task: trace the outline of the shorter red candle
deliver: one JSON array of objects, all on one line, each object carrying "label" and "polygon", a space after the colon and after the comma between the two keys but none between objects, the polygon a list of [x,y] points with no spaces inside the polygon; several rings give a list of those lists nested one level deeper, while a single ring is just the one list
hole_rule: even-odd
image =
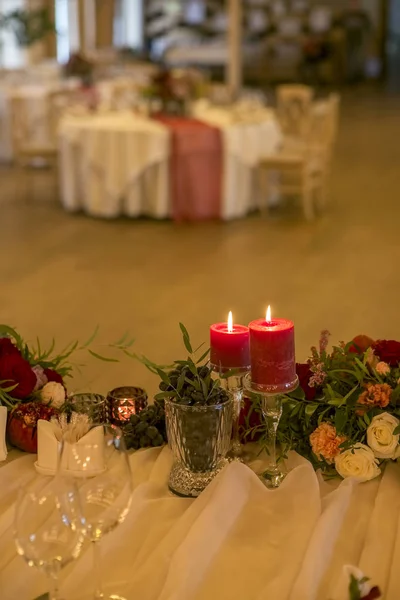
[{"label": "shorter red candle", "polygon": [[250,336],[251,378],[253,384],[262,387],[276,386],[282,389],[287,385],[295,381],[296,377],[294,331],[294,325],[292,321],[281,319],[271,319],[270,314],[264,319],[255,320],[249,324]]},{"label": "shorter red candle", "polygon": [[213,366],[227,370],[235,368],[239,368],[248,369],[250,365],[249,337],[249,328],[245,326],[236,324],[232,324],[232,313],[229,313],[228,322],[211,325],[210,330],[210,361]]}]

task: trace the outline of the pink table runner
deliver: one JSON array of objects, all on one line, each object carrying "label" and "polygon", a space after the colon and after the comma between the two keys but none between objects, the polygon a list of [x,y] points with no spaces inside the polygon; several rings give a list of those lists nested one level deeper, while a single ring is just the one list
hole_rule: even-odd
[{"label": "pink table runner", "polygon": [[171,211],[173,220],[180,222],[220,218],[221,212],[222,182],[223,155],[221,134],[219,129],[206,124],[194,119],[164,115],[158,115],[154,117],[170,129],[171,135],[170,178]]}]

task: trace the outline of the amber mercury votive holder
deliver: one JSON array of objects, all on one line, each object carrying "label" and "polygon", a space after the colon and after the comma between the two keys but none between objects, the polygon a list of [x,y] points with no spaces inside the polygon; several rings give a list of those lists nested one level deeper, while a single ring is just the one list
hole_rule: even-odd
[{"label": "amber mercury votive holder", "polygon": [[131,416],[140,413],[143,409],[147,407],[148,401],[148,396],[145,390],[139,387],[131,386],[123,386],[112,389],[107,395],[108,409],[111,423],[117,425],[123,425],[129,422]]}]

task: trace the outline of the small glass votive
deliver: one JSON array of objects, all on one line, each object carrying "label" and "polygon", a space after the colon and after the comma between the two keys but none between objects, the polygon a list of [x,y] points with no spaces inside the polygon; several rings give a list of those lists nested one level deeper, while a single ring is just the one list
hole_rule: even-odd
[{"label": "small glass votive", "polygon": [[94,423],[107,423],[109,419],[108,416],[108,409],[106,397],[100,394],[87,392],[89,393],[78,393],[71,395],[68,399],[69,408],[74,412],[88,415],[90,421]]},{"label": "small glass votive", "polygon": [[108,393],[107,398],[108,407],[110,422],[116,425],[122,425],[129,422],[131,416],[140,413],[147,405],[148,396],[145,390],[139,387],[129,386],[123,386],[113,389]]}]

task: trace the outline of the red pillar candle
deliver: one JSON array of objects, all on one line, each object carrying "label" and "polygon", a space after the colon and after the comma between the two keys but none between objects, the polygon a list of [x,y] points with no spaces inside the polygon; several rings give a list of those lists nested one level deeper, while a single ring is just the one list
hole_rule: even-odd
[{"label": "red pillar candle", "polygon": [[223,370],[229,370],[235,368],[242,368],[247,370],[250,365],[249,336],[249,331],[248,327],[242,325],[232,324],[232,314],[229,313],[228,322],[211,325],[210,330],[210,361],[213,366]]},{"label": "red pillar candle", "polygon": [[255,320],[249,324],[250,336],[251,378],[253,385],[257,387],[279,391],[283,391],[296,381],[294,326],[293,322],[285,319],[272,319],[267,313],[267,319]]}]

